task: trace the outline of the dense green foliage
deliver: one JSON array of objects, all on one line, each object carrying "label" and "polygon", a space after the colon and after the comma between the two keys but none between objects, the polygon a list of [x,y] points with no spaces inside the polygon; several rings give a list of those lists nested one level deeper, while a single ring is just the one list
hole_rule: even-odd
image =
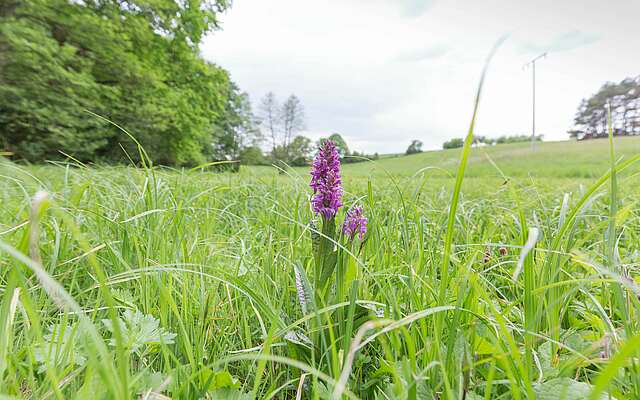
[{"label": "dense green foliage", "polygon": [[608,82],[601,87],[598,92],[587,99],[583,99],[578,108],[574,121],[574,128],[569,132],[570,136],[580,139],[588,139],[600,137],[607,137],[607,106],[611,105],[612,115],[612,124],[613,134],[617,136],[628,135],[640,135],[640,77],[635,78],[627,78],[618,83]]},{"label": "dense green foliage", "polygon": [[309,164],[309,163],[314,152],[314,148],[311,139],[304,136],[299,135],[294,138],[288,146],[287,154],[289,158],[291,165],[296,166],[303,166]]},{"label": "dense green foliage", "polygon": [[[484,138],[479,142],[489,144],[499,144],[514,143],[531,142],[532,138],[531,135],[527,135],[523,134],[524,135],[513,135],[509,136],[505,135],[495,138],[496,139],[490,138]],[[534,141],[538,142],[542,141],[542,136],[537,134],[534,138]]]},{"label": "dense green foliage", "polygon": [[[363,202],[369,230],[362,245],[340,242],[338,271],[347,272],[352,285],[331,304],[301,307],[299,286],[313,279],[311,220],[307,168],[296,168],[281,176],[272,168],[243,168],[239,174],[111,168],[92,169],[71,165],[21,167],[6,163],[0,166],[0,344],[0,394],[28,398],[58,398],[125,399],[160,393],[175,399],[200,398],[227,399],[277,398],[328,399],[344,375],[348,396],[369,399],[453,399],[586,399],[595,387],[620,400],[640,397],[637,366],[639,334],[637,290],[640,223],[637,211],[638,164],[628,164],[640,147],[640,139],[623,137],[616,144],[623,159],[616,181],[597,177],[608,172],[608,146],[605,141],[542,143],[533,154],[526,144],[472,149],[452,232],[452,252],[446,281],[441,274],[453,180],[445,176],[456,167],[460,149],[393,158],[343,167],[346,207]],[[532,227],[539,229],[538,240],[527,257],[521,258]],[[569,163],[575,171],[590,171],[588,178],[566,176]],[[35,193],[43,188],[50,193],[50,201]],[[444,168],[445,174],[436,176],[430,167]]]},{"label": "dense green foliage", "polygon": [[[522,134],[520,135],[503,135],[496,138],[493,138],[485,136],[473,136],[473,145],[484,144],[488,145],[505,144],[516,143],[531,142],[532,138],[531,135]],[[449,149],[462,147],[463,143],[463,140],[459,138],[455,138],[448,141],[443,144],[443,149]],[[543,137],[542,135],[536,135],[533,139],[537,142],[541,142]]]},{"label": "dense green foliage", "polygon": [[63,158],[63,152],[81,161],[139,161],[138,149],[133,140],[114,126],[87,111],[100,115],[126,129],[142,144],[154,162],[172,165],[193,165],[239,155],[240,142],[236,136],[245,133],[252,119],[245,97],[231,81],[226,71],[203,60],[199,54],[198,45],[203,35],[217,27],[217,14],[229,7],[226,0],[180,2],[171,0],[143,1],[90,0],[86,1],[50,0],[9,0],[0,5],[0,147],[14,153],[16,158],[34,161]]},{"label": "dense green foliage", "polygon": [[360,152],[353,150],[350,154],[346,155],[341,161],[345,164],[359,163],[366,162],[373,160],[378,160],[380,157],[378,153],[371,154],[367,154],[364,152]]},{"label": "dense green foliage", "polygon": [[460,148],[462,147],[464,143],[462,138],[453,138],[448,141],[443,142],[443,149],[449,149]]},{"label": "dense green foliage", "polygon": [[286,145],[278,145],[271,151],[270,156],[271,162],[277,165],[284,166],[288,165],[291,166],[304,166],[309,164],[315,150],[311,140],[304,136],[298,135],[291,140],[291,142]]},{"label": "dense green foliage", "polygon": [[[350,154],[349,147],[344,139],[339,133],[334,133],[328,137],[328,140],[331,140],[335,145],[341,158],[343,158]],[[322,138],[318,141],[320,146],[325,139],[326,138]]]},{"label": "dense green foliage", "polygon": [[[503,135],[496,138],[491,138],[484,136],[473,136],[473,145],[484,144],[488,145],[505,144],[531,142],[532,138],[530,135]],[[458,148],[462,147],[464,143],[461,138],[455,138],[450,140],[443,143],[443,149],[451,149]],[[542,135],[537,135],[534,137],[534,141],[538,142],[542,142]]]},{"label": "dense green foliage", "polygon": [[240,153],[240,158],[241,164],[246,165],[268,165],[269,161],[264,155],[262,149],[258,146],[254,145],[247,147],[243,148]]}]

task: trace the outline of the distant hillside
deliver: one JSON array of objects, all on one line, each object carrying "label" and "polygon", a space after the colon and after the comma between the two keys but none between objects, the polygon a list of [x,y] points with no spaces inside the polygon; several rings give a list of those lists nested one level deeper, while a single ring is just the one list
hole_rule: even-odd
[{"label": "distant hillside", "polygon": [[[502,144],[494,146],[480,147],[472,149],[466,176],[470,177],[489,176],[499,176],[499,173],[489,160],[489,157],[507,176],[518,177],[525,177],[530,175],[535,177],[588,178],[599,176],[608,169],[609,157],[608,139],[595,139],[587,141],[569,141],[536,143],[535,151],[531,151],[531,143]],[[380,159],[374,162],[344,165],[344,171],[351,175],[378,175],[388,173],[399,176],[410,176],[425,168],[432,169],[430,173],[442,176],[447,174],[444,170],[451,174],[455,173],[460,155],[461,149],[452,149],[448,150],[430,151],[414,155]],[[627,157],[640,153],[640,137],[616,137],[615,142],[616,157]]]}]

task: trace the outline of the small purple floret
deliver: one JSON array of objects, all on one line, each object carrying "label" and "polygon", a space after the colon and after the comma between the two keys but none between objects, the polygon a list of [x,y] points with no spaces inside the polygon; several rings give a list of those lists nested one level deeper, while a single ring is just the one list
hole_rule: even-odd
[{"label": "small purple floret", "polygon": [[334,218],[340,206],[342,206],[341,200],[342,192],[340,170],[340,158],[334,142],[326,139],[322,144],[312,164],[311,175],[312,176],[310,185],[314,192],[312,200],[312,208],[315,213],[321,215],[326,219]]},{"label": "small purple floret", "polygon": [[345,236],[349,237],[352,241],[357,233],[360,240],[362,240],[367,230],[367,223],[368,219],[364,217],[362,211],[362,207],[356,206],[350,209],[347,213],[343,226],[343,232]]}]

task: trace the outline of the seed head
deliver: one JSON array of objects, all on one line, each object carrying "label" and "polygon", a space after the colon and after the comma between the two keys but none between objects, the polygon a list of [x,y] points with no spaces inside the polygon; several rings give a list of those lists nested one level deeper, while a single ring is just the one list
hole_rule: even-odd
[{"label": "seed head", "polygon": [[491,252],[491,248],[488,246],[486,246],[484,251],[483,262],[485,264],[489,263],[491,261],[491,257],[492,253]]}]

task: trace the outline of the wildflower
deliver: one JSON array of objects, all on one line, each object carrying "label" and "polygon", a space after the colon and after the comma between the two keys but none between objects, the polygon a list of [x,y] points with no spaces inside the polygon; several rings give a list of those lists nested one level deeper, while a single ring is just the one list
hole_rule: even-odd
[{"label": "wildflower", "polygon": [[347,213],[345,220],[343,224],[343,233],[352,241],[357,233],[360,240],[362,240],[365,234],[367,229],[366,227],[368,219],[362,215],[362,207],[356,206],[350,209]]},{"label": "wildflower", "polygon": [[342,205],[341,200],[342,192],[340,170],[340,160],[338,152],[334,143],[329,140],[325,140],[322,144],[312,164],[311,176],[312,176],[310,185],[314,192],[314,195],[311,202],[313,211],[317,214],[321,214],[326,219],[330,219],[334,217],[339,209]]}]

